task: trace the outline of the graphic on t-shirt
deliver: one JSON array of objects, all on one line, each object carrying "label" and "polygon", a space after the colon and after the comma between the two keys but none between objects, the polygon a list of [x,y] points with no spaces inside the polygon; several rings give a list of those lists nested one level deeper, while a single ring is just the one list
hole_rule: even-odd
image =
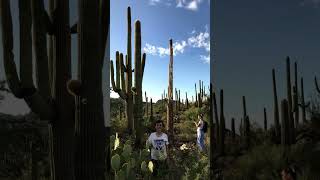
[{"label": "graphic on t-shirt", "polygon": [[155,149],[157,150],[161,150],[160,151],[165,147],[165,143],[164,139],[157,139],[155,140],[154,141]]}]

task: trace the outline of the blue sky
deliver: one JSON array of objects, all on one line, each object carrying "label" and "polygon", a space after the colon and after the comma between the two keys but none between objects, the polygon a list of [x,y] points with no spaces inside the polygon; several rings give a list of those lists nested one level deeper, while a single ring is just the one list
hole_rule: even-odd
[{"label": "blue sky", "polygon": [[[147,55],[144,75],[143,80],[143,92],[147,90],[147,96],[153,98],[153,101],[161,99],[161,95],[168,85],[169,43],[169,39],[173,38],[174,54],[174,77],[173,81],[174,87],[181,90],[181,98],[185,99],[185,92],[188,92],[188,98],[191,99],[191,95],[194,95],[194,83],[203,80],[207,90],[210,79],[210,65],[209,60],[210,42],[209,38],[210,32],[210,8],[208,0],[143,0],[139,1],[127,0],[111,1],[111,24],[110,53],[111,59],[115,60],[115,51],[126,53],[127,35],[127,7],[131,6],[132,24],[132,47],[134,51],[134,23],[137,19],[141,21],[142,46]],[[116,93],[111,93],[111,97],[117,97]],[[133,58],[132,63],[134,64]]]},{"label": "blue sky", "polygon": [[[263,107],[267,108],[268,120],[273,122],[273,103],[272,80],[272,68],[275,68],[276,72],[279,106],[281,99],[286,98],[285,65],[285,60],[286,56],[291,56],[292,74],[294,61],[298,62],[298,75],[304,77],[305,98],[310,101],[309,97],[315,90],[313,79],[316,74],[320,78],[320,35],[320,0],[269,0],[265,1],[261,0],[216,0],[213,12],[214,16],[213,22],[214,41],[215,45],[213,49],[215,54],[213,68],[213,78],[218,89],[224,89],[225,101],[225,114],[227,122],[227,127],[229,127],[231,117],[235,117],[237,125],[242,115],[242,95],[246,96],[247,104],[247,110],[252,119],[262,125],[263,119]],[[300,89],[300,80],[298,85]],[[293,79],[293,73],[291,77]]]}]

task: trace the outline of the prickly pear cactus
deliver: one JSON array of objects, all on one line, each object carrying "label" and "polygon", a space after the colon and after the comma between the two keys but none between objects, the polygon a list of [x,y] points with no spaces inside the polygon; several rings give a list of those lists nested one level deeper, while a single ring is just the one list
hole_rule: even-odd
[{"label": "prickly pear cactus", "polygon": [[145,179],[149,179],[151,176],[152,171],[150,170],[150,166],[151,166],[148,159],[150,158],[150,152],[146,149],[135,151],[132,147],[134,140],[128,140],[124,143],[122,142],[120,136],[119,138],[117,133],[114,137],[114,135],[110,137],[110,142],[114,142],[112,148],[111,146],[112,152],[111,165],[114,175],[115,179],[122,180],[126,180],[137,179],[137,176]]}]

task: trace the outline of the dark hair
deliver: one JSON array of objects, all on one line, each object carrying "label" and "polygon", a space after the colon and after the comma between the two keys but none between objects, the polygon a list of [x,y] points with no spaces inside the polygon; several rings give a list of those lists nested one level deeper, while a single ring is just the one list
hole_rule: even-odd
[{"label": "dark hair", "polygon": [[288,167],[284,169],[283,169],[286,174],[290,174],[290,175],[294,180],[298,179],[297,178],[296,170],[292,167]]},{"label": "dark hair", "polygon": [[159,120],[155,121],[154,125],[161,123],[164,127],[164,124],[162,120]]}]

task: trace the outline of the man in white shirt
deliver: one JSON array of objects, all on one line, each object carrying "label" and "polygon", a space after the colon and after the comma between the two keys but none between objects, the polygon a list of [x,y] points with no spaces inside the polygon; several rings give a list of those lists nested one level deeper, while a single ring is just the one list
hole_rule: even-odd
[{"label": "man in white shirt", "polygon": [[167,152],[169,141],[168,143],[168,138],[167,134],[163,133],[162,130],[162,129],[164,125],[162,121],[161,120],[157,120],[155,123],[155,126],[156,132],[151,133],[146,143],[148,149],[149,149],[151,145],[151,161],[152,161],[154,165],[154,169],[153,174],[156,175],[158,174],[158,168],[166,166]]}]

